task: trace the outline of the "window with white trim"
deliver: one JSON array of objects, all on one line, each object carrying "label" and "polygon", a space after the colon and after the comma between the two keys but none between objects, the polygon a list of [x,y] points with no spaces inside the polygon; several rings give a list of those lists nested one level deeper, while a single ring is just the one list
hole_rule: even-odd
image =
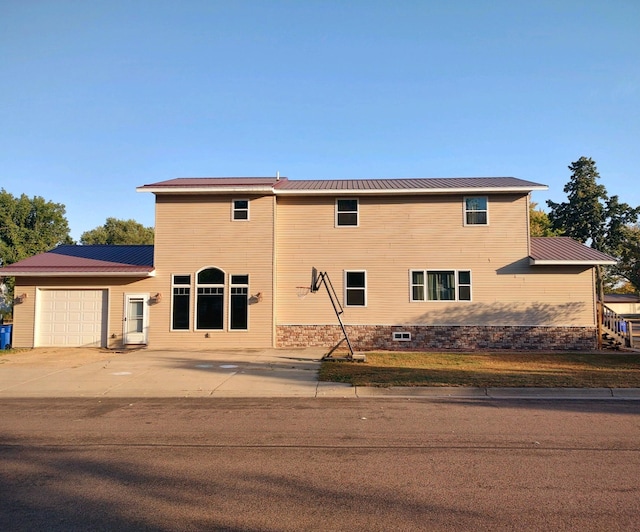
[{"label": "window with white trim", "polygon": [[411,270],[410,275],[410,290],[412,302],[425,301],[471,301],[471,270]]},{"label": "window with white trim", "polygon": [[189,330],[190,326],[190,305],[191,283],[191,274],[181,275],[176,274],[172,276],[172,315],[171,330]]},{"label": "window with white trim", "polygon": [[224,328],[224,294],[225,274],[222,270],[215,268],[207,268],[197,273],[196,330],[220,330]]},{"label": "window with white trim", "polygon": [[232,219],[235,221],[249,221],[249,199],[234,199],[232,203]]},{"label": "window with white trim", "polygon": [[359,201],[356,197],[352,199],[336,199],[336,220],[335,222],[336,226],[359,226]]},{"label": "window with white trim", "polygon": [[229,324],[230,330],[248,330],[248,313],[249,275],[231,275],[230,286]]},{"label": "window with white trim", "polygon": [[488,225],[488,198],[485,196],[476,196],[472,197],[464,197],[464,225],[468,226],[473,225]]},{"label": "window with white trim", "polygon": [[345,297],[344,295],[345,306],[366,306],[366,271],[362,270],[356,270],[354,271],[345,271],[345,280],[344,284],[345,290]]}]

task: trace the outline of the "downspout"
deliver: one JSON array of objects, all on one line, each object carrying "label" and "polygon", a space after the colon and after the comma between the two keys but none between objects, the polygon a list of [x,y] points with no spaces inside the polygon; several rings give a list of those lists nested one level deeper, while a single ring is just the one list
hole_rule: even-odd
[{"label": "downspout", "polygon": [[[272,202],[272,281],[272,348],[277,348],[277,281],[277,259],[276,255],[277,251],[277,198],[274,192]],[[279,175],[277,177],[279,181]]]}]

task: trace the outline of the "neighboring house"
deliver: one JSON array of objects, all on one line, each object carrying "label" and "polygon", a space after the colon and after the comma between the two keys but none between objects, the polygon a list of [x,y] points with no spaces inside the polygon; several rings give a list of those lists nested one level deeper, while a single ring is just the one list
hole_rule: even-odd
[{"label": "neighboring house", "polygon": [[612,310],[617,314],[623,316],[640,316],[640,297],[636,294],[605,294],[604,301],[605,306]]},{"label": "neighboring house", "polygon": [[13,346],[18,347],[61,345],[89,345],[115,348],[134,345],[173,349],[293,347],[316,345],[330,347],[343,337],[327,293],[321,290],[302,299],[299,287],[309,286],[312,267],[328,274],[345,312],[341,315],[354,349],[591,349],[597,346],[597,320],[594,271],[597,264],[613,264],[612,258],[566,238],[530,238],[529,233],[529,194],[548,187],[514,178],[390,179],[356,180],[293,180],[274,178],[182,178],[142,186],[136,190],[156,194],[155,246],[64,246],[0,269],[0,275],[16,277]]}]

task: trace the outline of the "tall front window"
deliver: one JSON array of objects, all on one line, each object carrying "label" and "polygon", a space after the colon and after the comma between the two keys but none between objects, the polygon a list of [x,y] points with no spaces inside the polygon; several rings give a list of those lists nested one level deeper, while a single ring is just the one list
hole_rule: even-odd
[{"label": "tall front window", "polygon": [[464,205],[465,209],[465,225],[488,225],[488,202],[487,197],[479,196],[477,197],[466,197]]},{"label": "tall front window", "polygon": [[230,330],[246,330],[248,327],[248,293],[249,275],[231,275],[230,290]]},{"label": "tall front window", "polygon": [[200,329],[204,330],[211,329],[215,330],[224,328],[224,291],[225,275],[223,271],[216,268],[210,268],[200,271],[197,275],[197,299],[196,322],[196,329]]},{"label": "tall front window", "polygon": [[188,330],[190,326],[190,305],[191,275],[173,275],[172,280],[172,330]]},{"label": "tall front window", "polygon": [[410,274],[410,287],[411,301],[471,301],[471,272],[468,270],[412,270]]}]

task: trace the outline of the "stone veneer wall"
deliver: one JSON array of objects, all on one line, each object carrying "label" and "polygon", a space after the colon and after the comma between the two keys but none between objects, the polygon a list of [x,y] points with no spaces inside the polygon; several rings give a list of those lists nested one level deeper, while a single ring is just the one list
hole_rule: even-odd
[{"label": "stone veneer wall", "polygon": [[[597,329],[588,327],[513,326],[395,326],[351,325],[346,327],[353,349],[359,351],[384,350],[392,351],[434,349],[457,350],[579,350],[592,350],[597,348]],[[278,325],[277,330],[277,347],[298,347],[321,346],[332,347],[342,339],[342,331],[338,325]],[[392,338],[394,332],[411,332],[411,341],[397,341]]]}]

